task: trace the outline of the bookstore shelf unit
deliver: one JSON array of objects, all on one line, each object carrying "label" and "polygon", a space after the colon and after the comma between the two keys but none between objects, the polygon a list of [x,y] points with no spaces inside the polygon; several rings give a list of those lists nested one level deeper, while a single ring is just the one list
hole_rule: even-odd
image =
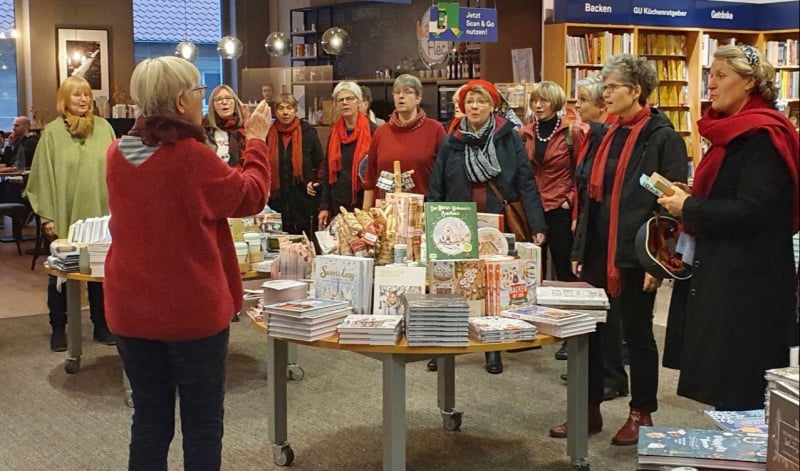
[{"label": "bookstore shelf unit", "polygon": [[623,53],[632,53],[645,56],[653,63],[658,72],[660,83],[649,99],[651,105],[656,106],[669,117],[686,142],[689,156],[696,166],[702,156],[701,145],[696,122],[709,104],[707,97],[707,76],[714,48],[726,44],[749,44],[759,49],[776,68],[776,81],[781,91],[779,105],[787,115],[797,116],[800,74],[798,67],[798,41],[800,29],[791,29],[767,31],[731,30],[602,24],[569,23],[551,23],[544,26],[544,42],[553,52],[543,57],[543,79],[556,82],[564,88],[570,105],[575,103],[575,82],[583,77],[599,74],[606,59],[612,55]]},{"label": "bookstore shelf unit", "polygon": [[326,65],[331,63],[331,57],[324,52],[320,43],[323,32],[333,25],[333,7],[304,7],[290,10],[291,61],[292,66],[315,65]]}]

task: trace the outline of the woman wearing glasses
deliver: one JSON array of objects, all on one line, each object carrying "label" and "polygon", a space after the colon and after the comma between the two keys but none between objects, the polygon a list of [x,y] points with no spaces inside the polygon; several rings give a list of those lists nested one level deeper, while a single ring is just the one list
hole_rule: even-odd
[{"label": "woman wearing glasses", "polygon": [[[102,118],[93,115],[93,98],[90,84],[82,77],[72,76],[65,79],[57,93],[57,108],[60,115],[45,127],[36,149],[25,191],[34,211],[44,220],[43,229],[47,237],[67,236],[70,225],[80,219],[109,215],[108,198],[105,180],[106,150],[115,138],[115,134],[110,124]],[[49,276],[47,301],[52,329],[50,347],[52,351],[64,351],[67,347],[65,328],[67,322],[66,311],[67,307],[66,290],[57,286],[57,277]],[[103,283],[88,282],[88,293],[91,319],[94,325],[94,341],[114,346],[114,338],[107,326],[104,310]]]},{"label": "woman wearing glasses", "polygon": [[700,134],[711,142],[711,147],[698,165],[692,189],[675,185],[675,194],[658,200],[672,215],[679,216],[695,238],[693,277],[685,282],[676,282],[671,299],[663,366],[680,369],[678,394],[724,410],[760,409],[764,407],[765,370],[789,365],[787,350],[798,341],[795,294],[798,280],[793,265],[791,238],[800,226],[798,181],[800,148],[797,133],[788,119],[774,108],[778,93],[775,81],[775,70],[753,46],[721,46],[714,53],[707,83],[712,106],[698,122]]},{"label": "woman wearing glasses", "polygon": [[386,125],[380,127],[376,132],[369,153],[366,172],[364,205],[365,209],[373,207],[376,196],[376,183],[382,171],[394,172],[393,161],[400,161],[402,172],[413,170],[412,178],[415,186],[409,192],[425,195],[428,190],[428,184],[439,147],[446,133],[442,125],[434,119],[427,118],[425,111],[420,106],[422,95],[422,85],[418,78],[409,74],[403,74],[396,78],[393,84],[393,98],[395,109]]},{"label": "woman wearing glasses", "polygon": [[[656,197],[639,185],[639,175],[657,172],[672,181],[685,182],[687,175],[687,160],[686,145],[669,120],[657,110],[648,106],[647,99],[658,84],[657,72],[646,58],[623,54],[610,57],[602,68],[603,95],[608,113],[615,117],[597,149],[590,171],[588,185],[589,204],[582,207],[580,211],[589,211],[583,233],[575,236],[584,243],[583,258],[577,261],[576,270],[589,283],[606,289],[611,305],[607,314],[609,323],[621,320],[630,355],[631,396],[628,419],[611,440],[616,446],[637,444],[639,426],[652,425],[651,414],[657,410],[658,368],[658,353],[653,331],[653,311],[656,291],[661,282],[644,271],[637,259],[634,249],[634,240],[638,230],[659,208]],[[589,418],[589,433],[602,431],[602,419],[598,404],[591,404]],[[602,364],[595,356],[602,355],[602,349],[590,350],[590,362],[595,365]],[[561,436],[556,433],[561,427],[551,429],[551,436]],[[603,377],[597,374],[590,376],[590,382]]]},{"label": "woman wearing glasses", "polygon": [[183,445],[183,470],[218,471],[221,465],[225,385],[230,313],[242,309],[242,282],[227,218],[254,214],[263,208],[270,193],[270,168],[265,140],[271,121],[270,108],[262,101],[244,124],[245,140],[241,169],[228,167],[206,144],[202,121],[204,87],[196,87],[201,74],[190,62],[176,56],[143,59],[134,69],[130,82],[131,97],[143,109],[132,130],[108,149],[106,178],[112,219],[110,223],[114,241],[107,257],[105,271],[106,305],[110,327],[118,337],[117,348],[133,390],[135,408],[132,419],[128,471],[166,470],[170,445],[174,435],[176,396],[179,400]]},{"label": "woman wearing glasses", "polygon": [[338,214],[340,206],[350,210],[363,205],[364,191],[359,175],[359,170],[362,160],[366,158],[376,127],[360,110],[363,97],[360,86],[353,81],[344,81],[337,84],[332,94],[339,117],[333,126],[327,148],[327,154],[319,174],[322,184],[322,189],[318,219],[320,228],[326,227],[332,218]]},{"label": "woman wearing glasses", "polygon": [[213,89],[209,99],[210,106],[204,125],[208,143],[222,160],[232,167],[237,167],[241,165],[242,154],[246,138],[244,130],[245,112],[245,107],[234,91],[227,85],[219,85]]},{"label": "woman wearing glasses", "polygon": [[294,235],[304,233],[311,238],[315,230],[318,206],[317,189],[319,184],[316,180],[318,170],[322,164],[323,155],[316,129],[311,125],[297,117],[297,99],[292,94],[281,94],[275,102],[274,114],[276,119],[267,136],[267,142],[270,153],[270,163],[272,170],[270,207],[282,214],[283,230]]},{"label": "woman wearing glasses", "polygon": [[[487,182],[493,182],[501,194],[509,201],[522,201],[530,227],[535,236],[534,242],[540,244],[544,242],[547,229],[539,193],[524,148],[513,123],[493,113],[500,98],[494,85],[484,80],[474,80],[467,83],[459,93],[459,106],[465,114],[452,131],[443,141],[436,158],[427,195],[427,201],[457,202],[476,201],[478,212],[502,213],[501,202],[490,188]],[[486,353],[486,369],[489,373],[498,374],[504,372],[500,352]]]}]

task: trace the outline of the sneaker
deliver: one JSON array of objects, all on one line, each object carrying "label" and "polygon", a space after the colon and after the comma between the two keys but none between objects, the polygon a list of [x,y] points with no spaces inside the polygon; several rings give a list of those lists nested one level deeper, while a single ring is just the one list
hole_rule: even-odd
[{"label": "sneaker", "polygon": [[65,326],[53,326],[53,329],[50,340],[50,347],[51,351],[56,352],[62,352],[67,350],[67,340],[65,330]]},{"label": "sneaker", "polygon": [[116,345],[115,336],[109,331],[107,327],[103,326],[95,326],[94,331],[93,338],[95,342],[110,346]]}]

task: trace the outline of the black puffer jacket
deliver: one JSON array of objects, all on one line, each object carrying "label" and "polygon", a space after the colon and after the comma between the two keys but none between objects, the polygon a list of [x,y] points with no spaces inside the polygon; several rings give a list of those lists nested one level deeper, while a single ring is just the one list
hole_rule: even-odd
[{"label": "black puffer jacket", "polygon": [[[525,208],[528,221],[533,233],[546,232],[547,228],[538,189],[535,182],[531,167],[519,136],[512,122],[499,118],[503,122],[493,137],[497,157],[502,170],[494,181],[499,190],[508,201],[522,201]],[[463,202],[472,201],[472,185],[467,177],[465,163],[465,145],[456,132],[445,137],[439,149],[432,173],[426,201]],[[485,211],[498,214],[502,213],[501,203],[492,191],[487,191]]]}]

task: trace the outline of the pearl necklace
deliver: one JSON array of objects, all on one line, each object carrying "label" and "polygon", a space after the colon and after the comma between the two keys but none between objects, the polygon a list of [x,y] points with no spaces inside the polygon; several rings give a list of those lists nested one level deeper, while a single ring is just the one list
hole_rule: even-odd
[{"label": "pearl necklace", "polygon": [[543,142],[547,142],[552,139],[555,134],[559,128],[561,123],[561,119],[558,115],[555,126],[553,130],[549,136],[545,138],[540,136],[539,131],[539,122],[537,119],[535,126],[535,133],[537,140]]}]

